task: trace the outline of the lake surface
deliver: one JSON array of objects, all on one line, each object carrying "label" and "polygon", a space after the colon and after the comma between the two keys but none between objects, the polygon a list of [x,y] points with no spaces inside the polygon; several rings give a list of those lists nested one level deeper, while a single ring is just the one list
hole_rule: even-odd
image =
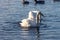
[{"label": "lake surface", "polygon": [[[0,40],[60,40],[60,2],[55,2],[54,4],[53,0],[45,0],[45,4],[39,4],[35,5],[32,0],[29,0],[30,4],[28,5],[23,5],[21,2],[21,0],[0,0]],[[40,25],[39,30],[36,28],[22,28],[20,27],[19,22],[23,19],[28,17],[28,12],[32,10],[37,10],[41,11],[44,15],[46,17],[42,17],[42,20]]]}]

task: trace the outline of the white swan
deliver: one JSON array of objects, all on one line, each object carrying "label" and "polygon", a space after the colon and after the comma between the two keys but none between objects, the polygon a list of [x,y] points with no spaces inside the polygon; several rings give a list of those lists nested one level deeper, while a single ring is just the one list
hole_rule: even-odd
[{"label": "white swan", "polygon": [[38,25],[40,22],[41,13],[40,15],[41,12],[39,11],[30,11],[27,19],[23,19],[21,22],[23,23],[20,23],[21,27],[29,27],[34,26],[38,26]]}]

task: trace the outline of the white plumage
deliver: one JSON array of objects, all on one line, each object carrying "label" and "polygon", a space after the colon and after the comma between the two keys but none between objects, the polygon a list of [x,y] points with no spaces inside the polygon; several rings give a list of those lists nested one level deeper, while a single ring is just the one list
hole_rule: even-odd
[{"label": "white plumage", "polygon": [[26,27],[37,26],[38,23],[40,23],[40,12],[38,11],[30,11],[28,17],[29,18],[23,19],[21,22],[23,23],[20,23],[21,27]]}]

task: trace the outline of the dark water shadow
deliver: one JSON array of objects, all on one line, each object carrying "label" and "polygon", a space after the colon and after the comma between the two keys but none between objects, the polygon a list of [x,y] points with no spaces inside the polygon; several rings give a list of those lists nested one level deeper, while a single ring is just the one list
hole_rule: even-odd
[{"label": "dark water shadow", "polygon": [[35,6],[40,5],[45,5],[45,2],[44,4],[34,3]]},{"label": "dark water shadow", "polygon": [[53,0],[53,2],[60,2],[60,0]]},{"label": "dark water shadow", "polygon": [[22,4],[24,8],[25,7],[29,5],[30,4]]}]

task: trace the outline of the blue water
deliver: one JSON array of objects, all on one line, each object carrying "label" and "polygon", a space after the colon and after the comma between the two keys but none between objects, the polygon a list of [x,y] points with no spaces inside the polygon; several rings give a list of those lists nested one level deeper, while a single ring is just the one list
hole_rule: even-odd
[{"label": "blue water", "polygon": [[[32,0],[29,0],[30,4],[28,5],[23,5],[21,2],[21,0],[0,0],[0,40],[60,40],[60,2],[55,2],[54,4],[53,0],[45,0],[45,4],[41,5],[43,4],[39,4],[35,5]],[[23,19],[28,17],[28,12],[32,10],[39,10],[43,13],[45,17],[42,17],[41,25],[40,26],[38,31],[37,28],[22,28],[20,27],[19,22]]]}]

